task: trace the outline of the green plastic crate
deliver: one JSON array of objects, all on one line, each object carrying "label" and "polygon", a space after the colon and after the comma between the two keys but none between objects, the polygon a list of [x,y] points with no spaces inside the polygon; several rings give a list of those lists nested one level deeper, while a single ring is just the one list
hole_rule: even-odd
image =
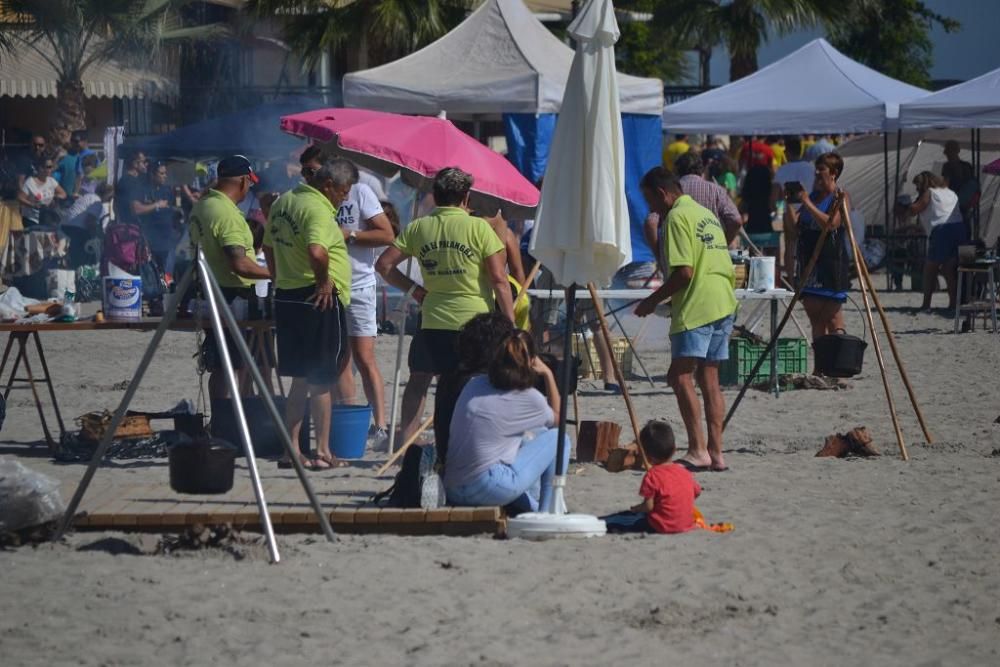
[{"label": "green plastic crate", "polygon": [[[766,349],[766,344],[755,344],[745,338],[733,337],[729,343],[729,359],[720,365],[720,385],[741,385],[745,383],[754,366]],[[783,338],[778,341],[775,351],[777,355],[777,375],[800,374],[808,372],[808,344],[804,338]],[[770,380],[770,358],[763,363],[753,382],[762,382]]]}]

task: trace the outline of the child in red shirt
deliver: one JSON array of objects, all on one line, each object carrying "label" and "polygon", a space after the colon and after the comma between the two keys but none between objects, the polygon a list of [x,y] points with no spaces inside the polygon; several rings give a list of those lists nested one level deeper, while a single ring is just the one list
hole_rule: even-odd
[{"label": "child in red shirt", "polygon": [[609,532],[645,532],[671,534],[685,532],[696,528],[694,500],[701,494],[701,488],[687,469],[670,461],[676,450],[673,431],[667,422],[653,420],[647,423],[640,433],[640,442],[652,466],[645,476],[640,487],[639,494],[644,500],[626,511],[604,517]]}]

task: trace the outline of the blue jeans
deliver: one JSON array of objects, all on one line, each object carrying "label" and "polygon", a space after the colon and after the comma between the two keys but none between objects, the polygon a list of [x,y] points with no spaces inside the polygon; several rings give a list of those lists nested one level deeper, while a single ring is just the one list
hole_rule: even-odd
[{"label": "blue jeans", "polygon": [[[457,487],[447,489],[448,504],[468,506],[514,505],[519,511],[535,511],[547,507],[552,493],[551,486],[555,471],[558,432],[555,427],[542,432],[533,437],[523,440],[513,464],[498,462],[482,473],[477,478]],[[567,437],[564,449],[564,468],[568,467],[570,444]]]},{"label": "blue jeans", "polygon": [[685,358],[696,358],[711,362],[720,362],[728,360],[728,346],[734,323],[735,315],[730,315],[719,320],[696,328],[670,335],[672,359]]}]

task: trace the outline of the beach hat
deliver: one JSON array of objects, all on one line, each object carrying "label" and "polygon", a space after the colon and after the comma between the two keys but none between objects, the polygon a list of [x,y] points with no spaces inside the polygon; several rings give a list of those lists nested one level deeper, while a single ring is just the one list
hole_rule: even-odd
[{"label": "beach hat", "polygon": [[218,163],[217,170],[217,174],[218,178],[233,178],[243,176],[250,176],[251,181],[255,184],[259,182],[259,178],[255,173],[248,158],[242,155],[234,155],[223,159]]}]

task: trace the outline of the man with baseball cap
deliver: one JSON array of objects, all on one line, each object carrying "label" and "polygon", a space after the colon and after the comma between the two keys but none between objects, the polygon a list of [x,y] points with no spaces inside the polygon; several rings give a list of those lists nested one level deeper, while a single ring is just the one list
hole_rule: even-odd
[{"label": "man with baseball cap", "polygon": [[[245,300],[247,309],[236,308],[238,318],[257,319],[260,315],[256,308],[257,300],[253,292],[253,281],[270,278],[270,272],[256,263],[252,232],[237,204],[242,201],[258,179],[248,159],[240,154],[219,161],[217,182],[193,206],[190,216],[189,232],[193,247],[200,248],[228,303],[233,307],[240,300]],[[210,371],[209,392],[212,399],[227,398],[228,392],[221,369],[221,359],[213,333],[209,329],[203,346],[202,357],[206,367]],[[226,342],[234,368],[241,368],[242,360],[227,330]]]}]

